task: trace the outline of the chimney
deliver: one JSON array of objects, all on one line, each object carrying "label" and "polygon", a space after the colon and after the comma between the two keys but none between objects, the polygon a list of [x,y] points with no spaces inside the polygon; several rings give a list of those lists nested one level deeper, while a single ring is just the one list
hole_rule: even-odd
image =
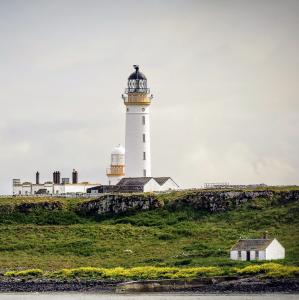
[{"label": "chimney", "polygon": [[59,184],[60,184],[60,171],[57,171],[57,179],[56,183]]},{"label": "chimney", "polygon": [[54,171],[53,174],[53,183],[56,184],[60,184],[60,172],[58,171]]},{"label": "chimney", "polygon": [[36,184],[40,184],[39,178],[39,174],[40,175],[38,171],[36,173]]},{"label": "chimney", "polygon": [[268,233],[268,231],[265,231],[263,235],[263,239],[268,239],[269,238]]},{"label": "chimney", "polygon": [[73,168],[72,177],[72,182],[73,184],[77,184],[78,182],[78,172],[74,169]]}]

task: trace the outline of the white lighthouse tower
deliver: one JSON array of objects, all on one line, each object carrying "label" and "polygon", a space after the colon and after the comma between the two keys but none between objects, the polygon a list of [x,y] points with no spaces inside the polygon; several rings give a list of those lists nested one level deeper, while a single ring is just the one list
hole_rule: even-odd
[{"label": "white lighthouse tower", "polygon": [[149,90],[147,87],[147,80],[144,74],[140,73],[138,65],[134,65],[135,72],[130,75],[128,79],[128,87],[125,91],[125,95],[122,95],[126,109],[126,120],[125,145],[126,155],[125,159],[126,171],[126,177],[151,177],[151,164],[150,141],[150,121],[149,116],[151,100],[153,96],[149,96]]},{"label": "white lighthouse tower", "polygon": [[114,148],[111,154],[111,160],[110,169],[109,167],[106,171],[107,178],[108,176],[109,185],[113,185],[117,184],[120,180],[120,179],[124,177],[125,173],[125,149],[120,145],[118,145],[118,146]]}]

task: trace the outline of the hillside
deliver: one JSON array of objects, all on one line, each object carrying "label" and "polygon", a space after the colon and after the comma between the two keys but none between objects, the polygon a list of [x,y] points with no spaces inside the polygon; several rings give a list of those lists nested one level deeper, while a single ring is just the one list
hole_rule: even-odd
[{"label": "hillside", "polygon": [[[244,237],[259,238],[266,229],[271,235],[277,237],[286,248],[286,260],[279,263],[299,265],[299,187],[291,188],[243,191],[187,191],[156,195],[150,194],[120,195],[116,197],[105,196],[99,200],[55,198],[0,198],[0,262],[1,270],[40,268],[44,270],[53,270],[86,266],[109,268],[113,267],[156,266],[229,266],[249,264],[229,261],[229,249],[240,236]],[[107,207],[116,201],[119,206],[118,215],[113,214]],[[98,214],[100,202],[104,214]],[[125,207],[132,207],[126,211],[121,210]],[[139,208],[140,200],[143,206]]]}]

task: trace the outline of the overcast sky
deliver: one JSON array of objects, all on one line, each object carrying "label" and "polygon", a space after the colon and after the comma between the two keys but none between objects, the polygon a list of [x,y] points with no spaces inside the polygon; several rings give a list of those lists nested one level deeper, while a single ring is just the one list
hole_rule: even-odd
[{"label": "overcast sky", "polygon": [[197,187],[207,182],[286,184],[299,184],[299,1],[248,1],[213,0],[199,1],[139,1],[67,1],[63,0],[29,1],[0,0],[0,193],[11,193],[11,178],[33,181],[36,170],[40,171],[42,181],[51,179],[53,170],[60,170],[63,177],[71,177],[72,167],[79,170],[79,180],[106,183],[105,170],[109,165],[111,150],[119,143],[124,144],[125,122],[125,109],[121,97],[134,64],[139,64],[155,97],[151,106],[152,172],[154,176],[170,176],[183,187]]}]

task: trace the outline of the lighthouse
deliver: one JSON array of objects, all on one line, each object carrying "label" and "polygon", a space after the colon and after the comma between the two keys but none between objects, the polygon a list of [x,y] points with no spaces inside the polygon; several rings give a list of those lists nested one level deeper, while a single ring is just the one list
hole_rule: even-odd
[{"label": "lighthouse", "polygon": [[147,79],[145,75],[139,71],[139,65],[134,65],[135,70],[128,78],[127,88],[125,90],[125,94],[122,95],[126,109],[125,143],[125,149],[126,153],[125,157],[126,177],[151,177],[151,164],[150,141],[150,105],[153,97],[150,92],[147,86]]},{"label": "lighthouse", "polygon": [[124,177],[125,173],[125,149],[120,145],[118,145],[118,146],[114,148],[111,154],[111,160],[110,169],[109,167],[106,171],[107,178],[108,176],[109,185],[113,185],[117,184],[120,180],[120,179]]}]

